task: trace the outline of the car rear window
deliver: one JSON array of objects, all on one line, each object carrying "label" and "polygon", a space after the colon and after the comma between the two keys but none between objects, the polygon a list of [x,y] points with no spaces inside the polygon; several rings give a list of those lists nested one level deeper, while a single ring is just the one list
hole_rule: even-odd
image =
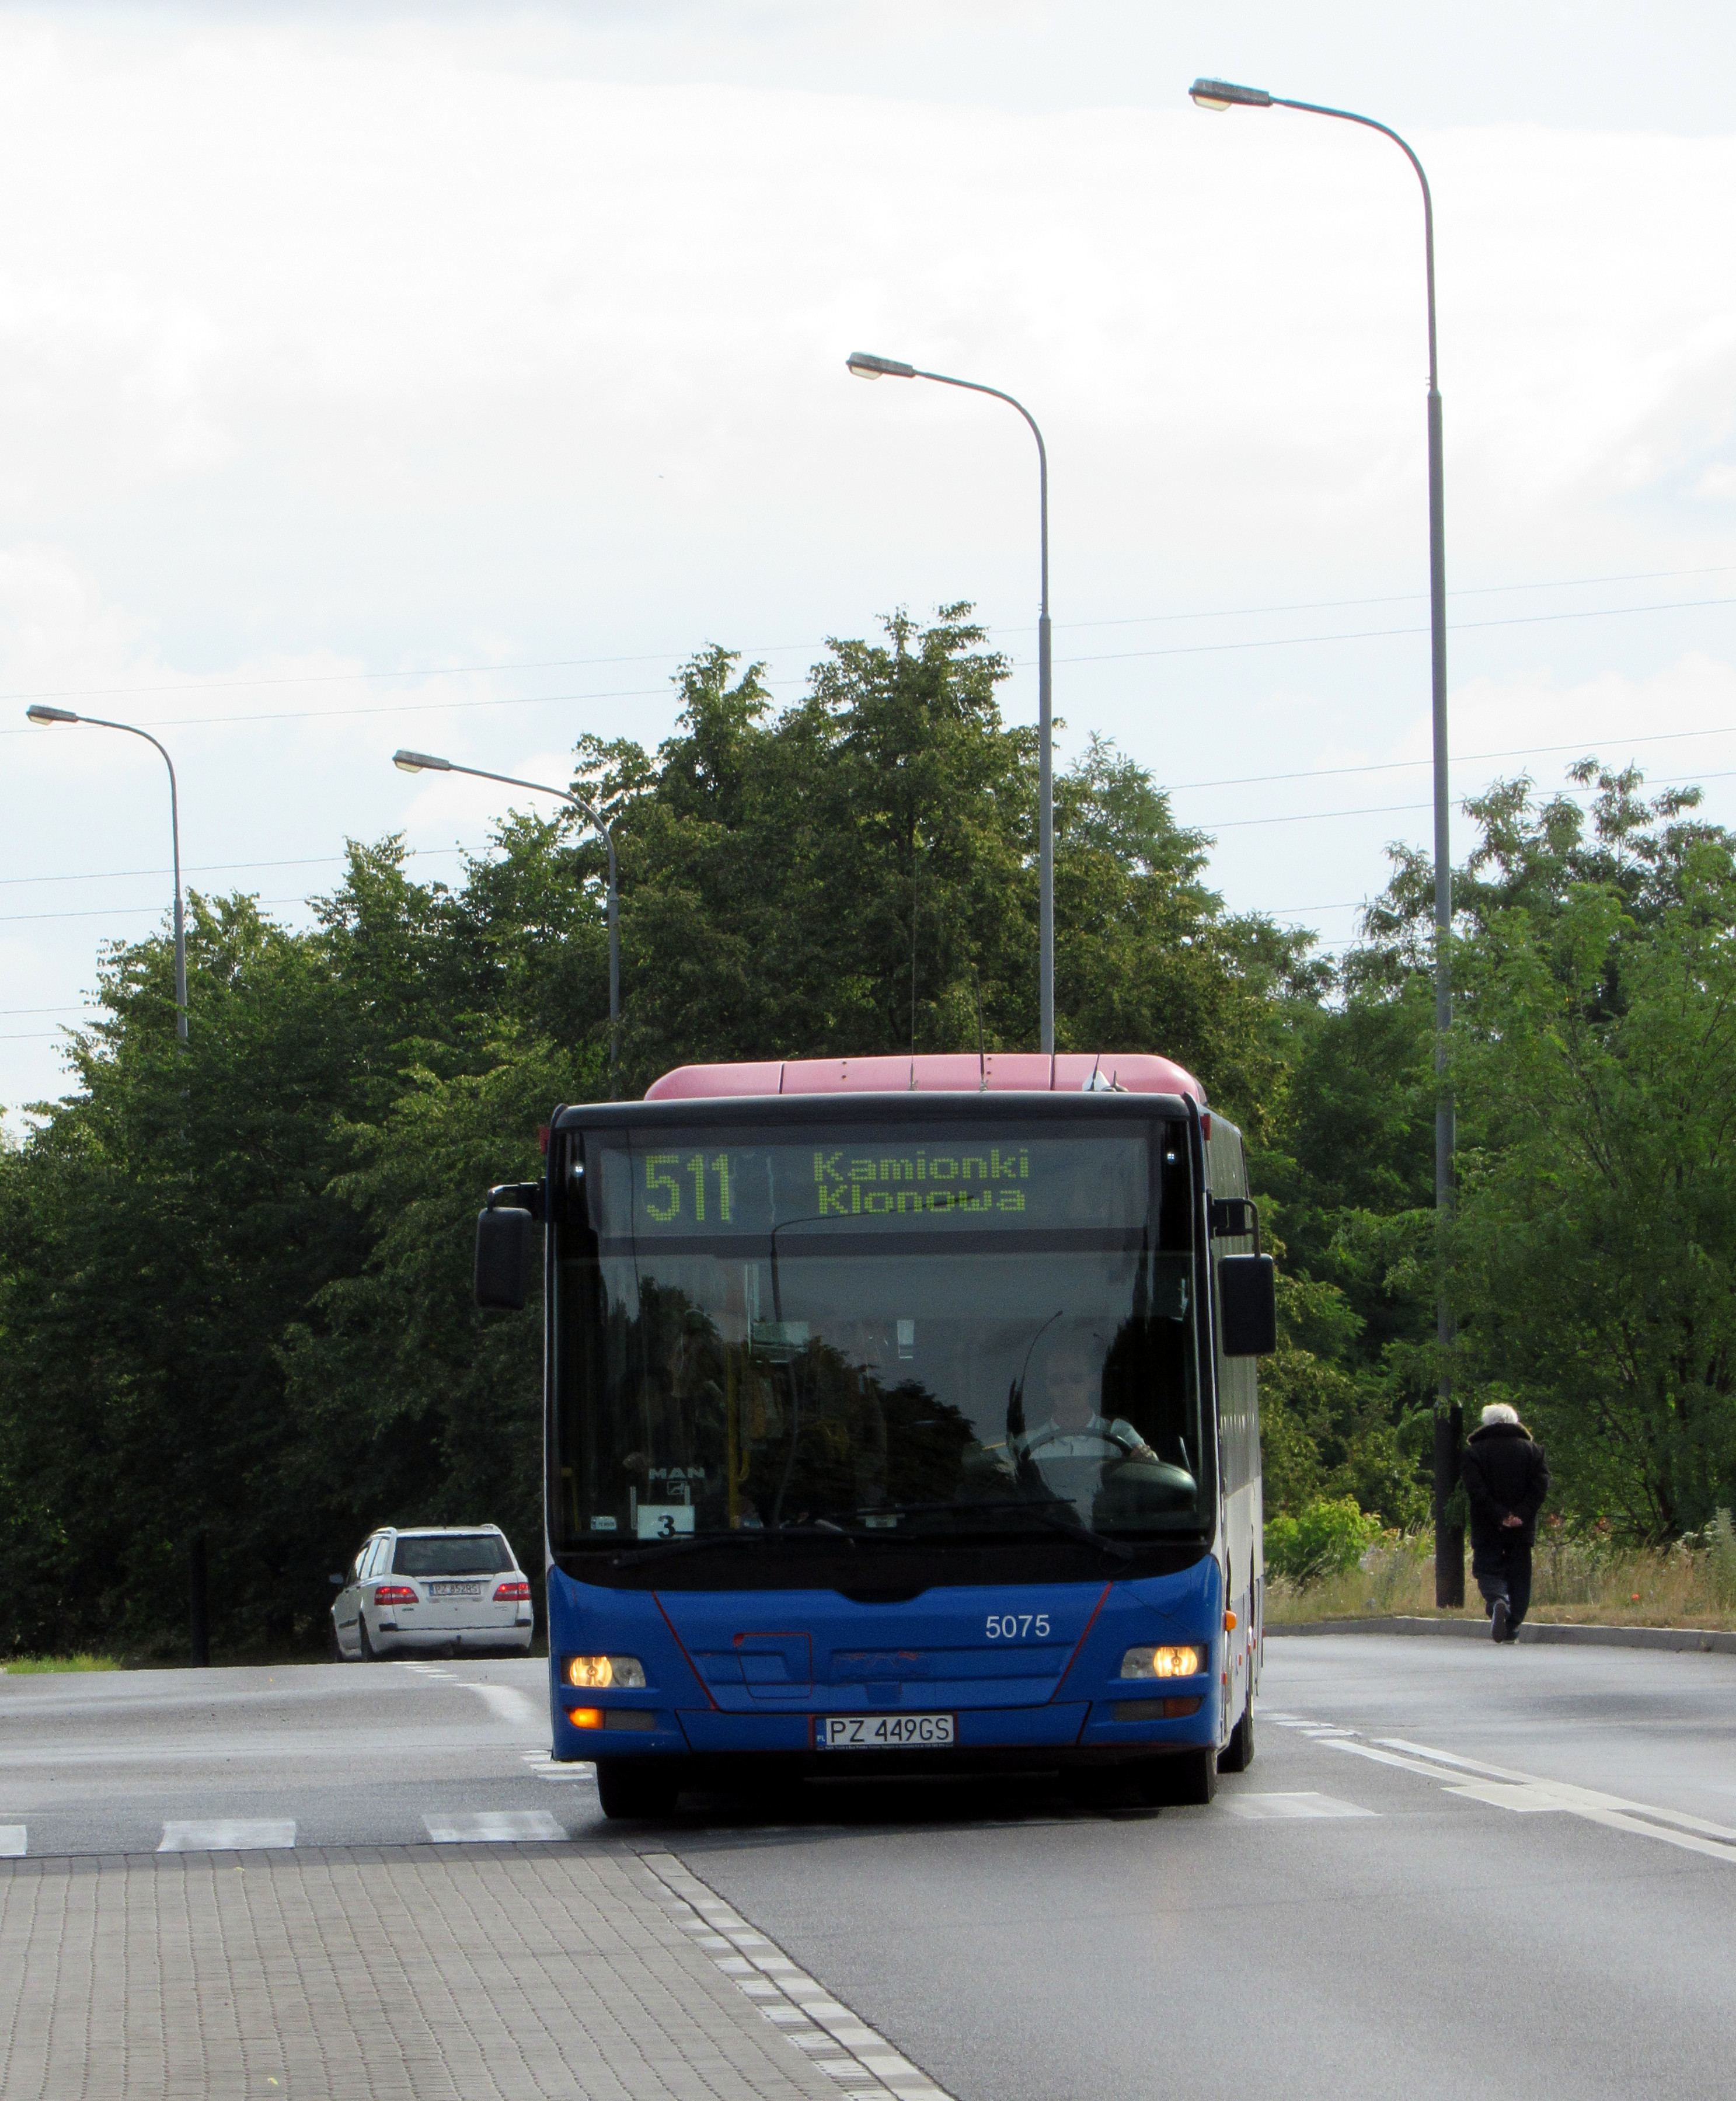
[{"label": "car rear window", "polygon": [[422,1577],[503,1572],[515,1565],[504,1539],[496,1534],[399,1537],[393,1563],[393,1573]]}]

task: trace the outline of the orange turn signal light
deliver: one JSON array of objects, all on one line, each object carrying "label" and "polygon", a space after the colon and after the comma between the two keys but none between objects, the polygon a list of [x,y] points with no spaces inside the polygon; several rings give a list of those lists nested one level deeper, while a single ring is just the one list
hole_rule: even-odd
[{"label": "orange turn signal light", "polygon": [[603,1710],[594,1708],[576,1707],[567,1711],[567,1718],[571,1725],[580,1729],[596,1729],[604,1727]]},{"label": "orange turn signal light", "polygon": [[1226,1631],[1234,1631],[1238,1625],[1237,1614],[1233,1611],[1226,1611],[1224,1617],[1224,1625]]}]

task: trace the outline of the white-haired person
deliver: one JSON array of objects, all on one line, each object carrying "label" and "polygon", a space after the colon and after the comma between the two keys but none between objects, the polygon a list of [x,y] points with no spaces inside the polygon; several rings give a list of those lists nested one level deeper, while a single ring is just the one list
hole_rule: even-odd
[{"label": "white-haired person", "polygon": [[1531,1586],[1531,1555],[1538,1516],[1548,1493],[1550,1478],[1544,1454],[1509,1404],[1496,1403],[1483,1407],[1480,1426],[1468,1440],[1461,1461],[1461,1475],[1469,1506],[1473,1551],[1472,1570],[1492,1623],[1493,1639],[1498,1643],[1514,1641],[1529,1605]]}]

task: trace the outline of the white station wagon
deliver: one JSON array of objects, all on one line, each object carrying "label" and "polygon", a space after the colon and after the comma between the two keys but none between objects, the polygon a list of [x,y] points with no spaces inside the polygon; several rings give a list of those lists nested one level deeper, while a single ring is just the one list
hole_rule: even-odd
[{"label": "white station wagon", "polygon": [[533,1637],[533,1611],[529,1583],[498,1526],[381,1529],[366,1540],[346,1574],[332,1578],[340,1587],[332,1612],[332,1653],[338,1661],[370,1661],[391,1654],[437,1651],[523,1652]]}]

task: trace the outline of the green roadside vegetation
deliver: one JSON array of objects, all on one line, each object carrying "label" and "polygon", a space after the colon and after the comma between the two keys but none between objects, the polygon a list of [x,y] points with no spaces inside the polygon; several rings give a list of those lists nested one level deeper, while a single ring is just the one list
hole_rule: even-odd
[{"label": "green roadside vegetation", "polygon": [[[1736,1530],[1725,1511],[1703,1531],[1660,1547],[1623,1539],[1609,1524],[1576,1529],[1558,1515],[1545,1520],[1534,1559],[1533,1621],[1614,1626],[1664,1626],[1704,1630],[1736,1630]],[[1467,1605],[1460,1610],[1436,1607],[1433,1533],[1382,1534],[1354,1559],[1325,1566],[1316,1561],[1300,1574],[1284,1566],[1285,1521],[1279,1519],[1278,1565],[1269,1563],[1266,1616],[1269,1625],[1292,1625],[1375,1617],[1483,1617],[1474,1584],[1467,1580]]]},{"label": "green roadside vegetation", "polygon": [[[184,1648],[188,1541],[207,1534],[215,1652],[299,1654],[321,1641],[331,1572],[376,1523],[498,1521],[532,1564],[541,1522],[538,1322],[479,1317],[468,1303],[472,1219],[488,1184],[532,1174],[550,1108],[610,1091],[602,847],[571,814],[513,816],[452,884],[415,880],[400,840],[351,843],[346,872],[306,933],[284,930],[244,895],[190,896],[188,1050],[175,1053],[168,934],[103,949],[92,1023],[71,1037],[72,1087],[0,1161],[0,1656],[76,1644],[144,1658]],[[1736,865],[1729,835],[1697,820],[1693,790],[1648,798],[1639,775],[1584,761],[1558,794],[1513,781],[1470,804],[1453,968],[1460,1202],[1443,1238],[1433,1219],[1430,870],[1404,850],[1341,962],[1262,916],[1230,913],[1209,884],[1209,839],[1177,825],[1161,784],[1101,741],[1056,783],[1058,1033],[1063,1049],[1160,1050],[1191,1068],[1246,1134],[1265,1226],[1281,1258],[1282,1347],[1261,1373],[1268,1515],[1305,1535],[1349,1526],[1355,1550],[1420,1557],[1436,1387],[1435,1265],[1444,1263],[1458,1328],[1452,1376],[1466,1409],[1507,1400],[1549,1446],[1559,1537],[1584,1555],[1689,1556],[1736,1495],[1736,1200],[1728,1104],[1736,1100]],[[685,1061],[975,1048],[1018,1048],[1036,1042],[1036,736],[1003,720],[996,695],[1005,670],[961,606],[828,648],[800,699],[774,709],[758,669],[712,648],[682,672],[678,730],[659,750],[583,736],[574,775],[611,814],[621,860],[624,1095]],[[1298,1610],[1366,1580],[1323,1568],[1288,1576]]]},{"label": "green roadside vegetation", "polygon": [[120,1661],[113,1656],[82,1652],[74,1655],[31,1656],[15,1654],[8,1656],[0,1670],[9,1675],[114,1671],[123,1668]]}]

